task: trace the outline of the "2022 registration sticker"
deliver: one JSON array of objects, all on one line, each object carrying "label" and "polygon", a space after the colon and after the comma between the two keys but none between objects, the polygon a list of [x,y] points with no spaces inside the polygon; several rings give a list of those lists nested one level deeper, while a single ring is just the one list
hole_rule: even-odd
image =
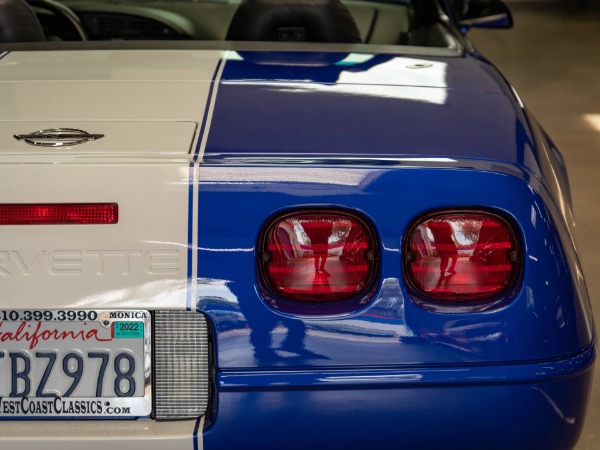
[{"label": "2022 registration sticker", "polygon": [[151,415],[151,314],[147,311],[108,311],[86,310],[75,311],[45,310],[0,311],[0,418],[19,418],[52,417],[56,418],[147,417]]}]

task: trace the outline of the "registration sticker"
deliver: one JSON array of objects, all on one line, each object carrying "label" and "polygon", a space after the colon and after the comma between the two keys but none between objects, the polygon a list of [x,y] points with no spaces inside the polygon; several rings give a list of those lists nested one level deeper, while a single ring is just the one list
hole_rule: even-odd
[{"label": "registration sticker", "polygon": [[152,411],[151,388],[151,315],[149,311],[51,310],[0,310],[0,418],[69,418],[134,418],[149,417]]},{"label": "registration sticker", "polygon": [[134,338],[143,339],[144,335],[144,323],[136,321],[134,322],[125,322],[119,321],[112,324],[113,333],[113,337],[118,339],[121,338]]}]

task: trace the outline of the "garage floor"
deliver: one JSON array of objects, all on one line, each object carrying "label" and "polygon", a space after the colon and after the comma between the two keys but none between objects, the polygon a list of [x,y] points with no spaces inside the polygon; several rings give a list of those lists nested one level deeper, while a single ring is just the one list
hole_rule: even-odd
[{"label": "garage floor", "polygon": [[[513,85],[528,108],[532,110],[562,150],[569,168],[577,227],[578,248],[580,253],[596,318],[596,323],[600,323],[600,33],[600,0],[588,0],[587,10],[570,15],[561,2],[510,3],[517,23],[513,30],[474,30],[468,35],[478,50],[494,62]],[[600,368],[597,363],[594,386],[584,429],[576,450],[600,450]]]}]

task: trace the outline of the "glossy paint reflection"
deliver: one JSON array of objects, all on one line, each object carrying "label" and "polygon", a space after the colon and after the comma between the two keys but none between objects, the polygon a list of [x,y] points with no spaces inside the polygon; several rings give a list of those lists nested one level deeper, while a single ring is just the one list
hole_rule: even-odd
[{"label": "glossy paint reflection", "polygon": [[[508,162],[536,171],[535,158],[532,153],[523,111],[517,104],[508,100],[504,80],[483,61],[460,57],[405,57],[394,55],[377,55],[370,58],[352,58],[347,54],[313,54],[273,52],[268,61],[259,61],[254,52],[245,52],[236,59],[228,59],[225,64],[206,148],[207,156],[216,153],[247,156],[251,154],[286,155],[344,155],[389,157],[407,155],[414,157],[472,157]],[[296,60],[305,57],[304,64]],[[291,57],[294,63],[285,61]]]},{"label": "glossy paint reflection", "polygon": [[[579,267],[572,253],[561,254],[560,235],[566,233],[564,225],[551,219],[560,213],[546,209],[547,200],[514,172],[504,173],[494,172],[491,162],[487,170],[470,170],[466,168],[414,168],[329,165],[330,177],[322,185],[297,182],[264,184],[262,180],[268,168],[204,163],[201,167],[199,205],[202,218],[199,222],[198,272],[202,279],[226,280],[229,302],[217,301],[198,289],[200,309],[208,315],[216,330],[217,364],[219,369],[370,366],[402,366],[414,364],[462,364],[472,362],[524,361],[572,354],[590,344],[591,333],[585,288],[580,279],[573,279],[568,267]],[[380,280],[364,303],[358,302],[349,310],[341,311],[322,304],[318,315],[308,315],[301,307],[293,312],[280,307],[261,289],[256,268],[261,255],[260,238],[267,217],[287,213],[289,205],[297,205],[291,212],[316,206],[329,209],[335,206],[360,212],[376,226],[380,245]],[[400,239],[416,218],[423,217],[423,198],[430,199],[435,210],[447,209],[449,205],[493,205],[514,219],[526,250],[524,264],[528,264],[521,281],[497,303],[485,303],[485,307],[434,311],[425,308],[408,289],[402,269],[404,242]],[[477,253],[477,244],[453,231],[458,253],[455,270]],[[305,258],[309,284],[332,284],[332,279],[314,268],[316,259]],[[329,182],[339,168],[346,176],[363,180],[357,185],[332,186]],[[247,170],[246,183],[236,183],[229,171],[238,172],[243,169]],[[274,173],[294,170],[294,165],[270,167]],[[439,280],[441,257],[432,272]],[[492,189],[473,189],[472,186],[496,186]],[[536,212],[535,227],[531,220],[532,206]],[[454,264],[449,256],[445,273]],[[327,259],[324,269],[333,275]],[[306,236],[303,240],[308,247],[310,238]]]},{"label": "glossy paint reflection", "polygon": [[[585,415],[585,395],[590,386],[592,371],[589,365],[594,353],[593,349],[571,359],[555,362],[556,370],[545,368],[542,363],[486,367],[421,368],[417,370],[357,370],[309,372],[294,371],[278,372],[267,371],[219,373],[217,381],[220,390],[218,412],[212,426],[204,432],[205,449],[236,447],[236,436],[231,433],[232,426],[245,435],[245,444],[251,448],[278,449],[283,441],[290,450],[304,450],[314,445],[315,433],[319,435],[319,445],[324,448],[358,448],[398,449],[398,429],[402,429],[402,447],[429,450],[448,448],[466,450],[500,450],[520,448],[554,450],[572,448],[580,432]],[[255,430],[268,430],[274,443],[265,447],[264,438]],[[581,369],[576,376],[560,377],[561,373],[573,370],[572,364]],[[354,428],[378,431],[374,433],[353,432]],[[297,426],[301,417],[302,428],[314,431],[305,434]],[[499,433],[499,427],[506,427],[511,432]],[[550,374],[556,378],[545,380]]]}]

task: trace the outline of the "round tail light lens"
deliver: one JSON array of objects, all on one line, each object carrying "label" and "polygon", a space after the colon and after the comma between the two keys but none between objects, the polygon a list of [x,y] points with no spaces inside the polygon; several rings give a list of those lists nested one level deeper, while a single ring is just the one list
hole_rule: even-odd
[{"label": "round tail light lens", "polygon": [[407,277],[410,285],[421,294],[433,300],[456,302],[478,301],[498,296],[514,285],[518,274],[520,257],[517,242],[513,228],[506,220],[494,214],[482,212],[453,213],[453,212],[430,215],[420,220],[412,227],[408,237],[405,256]]},{"label": "round tail light lens", "polygon": [[262,241],[262,271],[266,284],[272,292],[283,298],[308,302],[329,302],[347,299],[360,295],[369,288],[374,277],[375,257],[375,240],[369,227],[359,218],[347,213],[324,211],[322,212],[303,212],[286,215],[276,220],[267,228]]}]

